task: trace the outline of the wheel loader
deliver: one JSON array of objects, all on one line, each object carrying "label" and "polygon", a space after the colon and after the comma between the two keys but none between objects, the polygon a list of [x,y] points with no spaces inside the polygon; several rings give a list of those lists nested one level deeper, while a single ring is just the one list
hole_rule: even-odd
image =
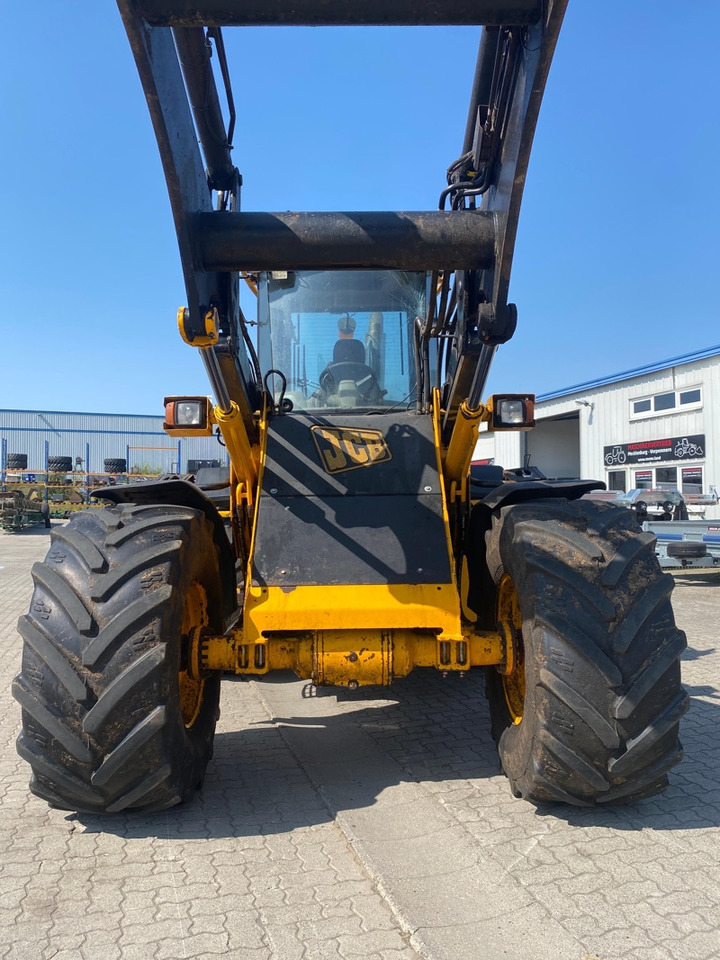
[{"label": "wheel loader", "polygon": [[[469,471],[478,431],[531,430],[535,400],[530,394],[484,394],[494,353],[514,334],[518,312],[507,296],[518,216],[538,111],[564,13],[565,0],[332,0],[117,0],[154,125],[174,217],[188,301],[176,314],[180,337],[198,353],[209,377],[211,396],[165,397],[165,429],[172,437],[219,437],[230,467],[95,492],[108,505],[53,529],[48,556],[33,568],[34,589],[29,612],[18,622],[25,649],[13,691],[23,710],[18,752],[32,766],[31,791],[54,807],[95,813],[162,810],[191,797],[201,784],[212,752],[222,674],[251,677],[287,669],[319,686],[385,685],[421,666],[447,675],[482,668],[499,760],[514,794],[534,803],[596,804],[633,801],[661,792],[681,754],[677,728],[689,701],[681,686],[679,660],[686,643],[671,609],[672,579],[657,566],[653,536],[642,532],[630,511],[582,498],[602,482],[549,482],[490,466]],[[240,207],[241,177],[231,155],[236,114],[222,29],[278,26],[450,25],[483,26],[464,137],[447,171],[436,208],[425,212],[246,212]],[[250,322],[241,304],[241,283],[253,293],[258,315]]]}]

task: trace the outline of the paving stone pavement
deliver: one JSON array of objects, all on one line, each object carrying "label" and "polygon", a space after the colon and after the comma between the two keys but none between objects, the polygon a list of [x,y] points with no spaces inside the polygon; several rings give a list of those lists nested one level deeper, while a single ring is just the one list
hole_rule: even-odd
[{"label": "paving stone pavement", "polygon": [[665,794],[627,808],[536,808],[513,798],[498,769],[479,673],[462,679],[417,672],[386,691],[318,692],[291,676],[225,683],[216,744],[203,792],[190,804],[153,816],[119,815],[102,818],[53,810],[27,792],[28,767],[14,752],[20,711],[10,694],[10,682],[20,666],[20,641],[14,626],[30,600],[30,565],[46,554],[46,530],[0,535],[0,958],[41,960],[208,960],[219,956],[251,960],[551,960],[713,960],[720,956],[720,751],[718,731],[720,656],[716,644],[720,605],[720,574],[677,578],[674,601],[678,622],[689,634],[683,677],[694,703],[681,729],[686,755]]}]

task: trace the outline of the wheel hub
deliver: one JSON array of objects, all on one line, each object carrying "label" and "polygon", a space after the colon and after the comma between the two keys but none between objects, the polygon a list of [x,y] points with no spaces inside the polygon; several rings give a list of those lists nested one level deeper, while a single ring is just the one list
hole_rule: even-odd
[{"label": "wheel hub", "polygon": [[203,702],[204,680],[192,666],[198,664],[202,632],[208,626],[207,597],[205,589],[198,581],[192,581],[186,595],[182,624],[183,656],[178,676],[181,713],[186,728],[191,728],[198,716]]},{"label": "wheel hub", "polygon": [[497,618],[500,631],[504,639],[505,651],[504,664],[496,668],[502,676],[503,689],[507,706],[514,724],[519,724],[522,720],[526,687],[525,677],[524,648],[522,637],[522,617],[514,583],[509,575],[504,574],[498,587],[497,604]]}]

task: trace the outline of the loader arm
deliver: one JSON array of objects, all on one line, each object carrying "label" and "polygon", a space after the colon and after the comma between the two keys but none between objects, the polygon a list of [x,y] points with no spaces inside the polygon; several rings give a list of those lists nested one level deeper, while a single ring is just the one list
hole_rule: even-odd
[{"label": "loader arm", "polygon": [[[253,359],[238,298],[238,271],[375,268],[428,271],[436,291],[418,328],[419,373],[417,408],[429,413],[433,387],[442,389],[442,441],[449,445],[461,404],[477,412],[496,347],[512,337],[517,311],[507,300],[517,221],[531,146],[544,86],[567,0],[447,0],[440,4],[426,0],[401,0],[319,3],[314,0],[234,2],[230,0],[118,0],[152,117],[173,211],[187,293],[187,307],[181,327],[185,340],[200,347],[218,407],[228,412],[235,403],[251,446],[259,440],[254,416],[263,387]],[[421,212],[262,213],[240,211],[240,176],[231,156],[235,111],[220,27],[261,25],[484,25],[460,156],[450,165],[438,209]],[[213,50],[219,63],[230,116],[226,127],[211,65]],[[436,369],[431,369],[429,343],[438,343]]]}]

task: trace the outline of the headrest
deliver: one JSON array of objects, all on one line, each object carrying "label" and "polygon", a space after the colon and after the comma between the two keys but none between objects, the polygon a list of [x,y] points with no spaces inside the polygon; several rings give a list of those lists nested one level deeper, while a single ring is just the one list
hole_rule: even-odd
[{"label": "headrest", "polygon": [[356,328],[356,321],[351,315],[347,314],[341,317],[338,322],[338,331],[341,336],[345,334],[345,338],[351,338]]},{"label": "headrest", "polygon": [[336,342],[333,352],[333,363],[339,363],[346,362],[365,363],[365,349],[361,341],[354,339],[341,339]]}]

